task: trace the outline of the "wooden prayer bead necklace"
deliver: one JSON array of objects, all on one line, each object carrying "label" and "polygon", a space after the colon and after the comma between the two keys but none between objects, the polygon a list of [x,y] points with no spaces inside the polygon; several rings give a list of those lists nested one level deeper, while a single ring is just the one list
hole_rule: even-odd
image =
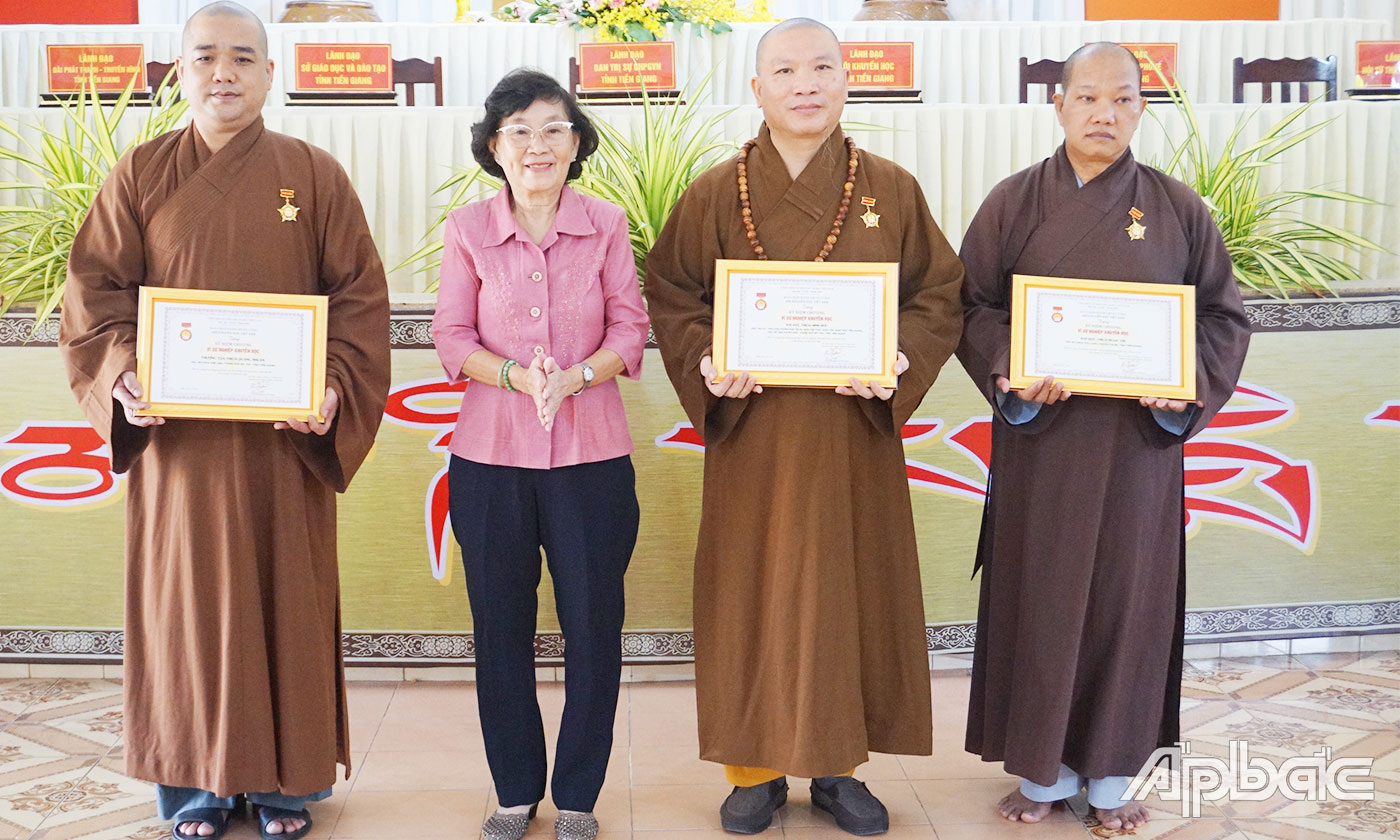
[{"label": "wooden prayer bead necklace", "polygon": [[[831,230],[815,261],[822,262],[829,256],[837,241],[849,211],[858,163],[857,149],[853,140],[848,135],[844,140],[848,155],[848,175],[843,187],[843,196]],[[760,243],[753,221],[748,189],[747,160],[750,151],[756,144],[757,140],[749,140],[739,152],[737,167],[737,178],[742,217],[747,237],[759,260],[769,259]]]}]

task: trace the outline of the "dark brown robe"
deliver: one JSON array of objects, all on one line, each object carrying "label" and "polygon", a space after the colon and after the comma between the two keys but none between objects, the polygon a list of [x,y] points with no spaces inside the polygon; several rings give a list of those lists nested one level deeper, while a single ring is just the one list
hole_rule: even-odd
[{"label": "dark brown robe", "polygon": [[[861,151],[850,216],[830,260],[900,262],[899,346],[911,362],[891,402],[838,395],[829,389],[771,388],[742,400],[712,397],[702,381],[698,364],[712,344],[714,260],[755,258],[741,221],[734,160],[704,173],[679,200],[647,261],[646,293],[661,354],[684,409],[706,442],[701,524],[695,564],[694,614],[700,757],[725,764],[764,767],[807,778],[842,773],[866,761],[868,752],[927,754],[931,751],[931,706],[924,616],[911,506],[899,431],[929,389],[957,342],[961,323],[958,295],[963,270],[929,212],[914,177],[890,162]],[[841,132],[837,130],[794,182],[764,127],[748,160],[751,200],[759,238],[772,259],[811,260],[819,253],[835,218],[848,165]],[[861,196],[874,197],[880,226],[870,229],[859,220]]]},{"label": "dark brown robe", "polygon": [[[963,239],[965,326],[957,357],[994,408],[990,487],[977,556],[982,575],[966,748],[988,761],[1005,761],[1005,770],[1045,786],[1054,783],[1061,763],[1090,778],[1135,775],[1153,750],[1177,740],[1185,586],[1182,443],[1205,426],[1231,396],[1245,357],[1250,331],[1223,241],[1204,204],[1188,186],[1134,160],[1129,152],[1080,189],[1063,147],[1054,155],[995,186]],[[1197,396],[1204,404],[1181,435],[1170,433],[1136,400],[1075,396],[1049,407],[1021,426],[1008,424],[999,409],[995,379],[1008,374],[1010,335],[1009,300],[1012,273],[1196,285]],[[1143,212],[1144,239],[1132,240],[1127,232],[1133,206]]]},{"label": "dark brown robe", "polygon": [[[333,785],[336,761],[349,766],[336,552],[336,500],[370,450],[384,409],[389,382],[388,303],[385,276],[359,202],[342,168],[323,150],[265,129],[260,118],[213,155],[192,125],[142,144],[119,161],[97,196],[71,250],[59,341],[72,388],[88,420],[110,444],[114,472],[127,472],[124,743],[129,776],[228,795],[249,792],[315,793]],[[118,374],[135,368],[138,286],[329,295],[327,383],[340,397],[334,426],[324,437],[274,429],[270,423],[176,420],[149,429],[130,426],[111,393]],[[281,222],[282,189],[294,190],[297,221]]]}]

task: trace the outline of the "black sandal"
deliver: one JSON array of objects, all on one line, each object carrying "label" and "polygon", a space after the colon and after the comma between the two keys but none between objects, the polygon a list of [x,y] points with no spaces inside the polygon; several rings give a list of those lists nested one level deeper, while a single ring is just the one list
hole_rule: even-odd
[{"label": "black sandal", "polygon": [[[266,840],[297,840],[309,833],[312,827],[312,820],[308,810],[304,809],[297,811],[264,805],[254,805],[257,809],[260,836]],[[267,826],[272,820],[299,819],[304,821],[304,825],[300,829],[274,834],[268,833]]]},{"label": "black sandal", "polygon": [[[177,840],[217,840],[226,833],[234,813],[234,809],[210,808],[196,808],[177,813],[171,828],[171,836]],[[179,825],[190,822],[207,824],[214,827],[214,832],[208,835],[192,834],[185,834],[179,830]]]}]

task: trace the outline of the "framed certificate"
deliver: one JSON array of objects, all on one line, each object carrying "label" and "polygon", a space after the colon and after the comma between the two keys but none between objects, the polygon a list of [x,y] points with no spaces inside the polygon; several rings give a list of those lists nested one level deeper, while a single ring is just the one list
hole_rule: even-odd
[{"label": "framed certificate", "polygon": [[1195,368],[1195,286],[1012,275],[1010,384],[1021,389],[1050,374],[1072,392],[1099,396],[1137,398],[1145,396],[1192,400],[1196,397]]},{"label": "framed certificate", "polygon": [[141,286],[138,319],[137,375],[150,408],[138,414],[177,418],[277,421],[312,416],[319,418],[325,391],[327,297],[321,296],[214,291]]},{"label": "framed certificate", "polygon": [[717,382],[729,372],[749,372],[763,385],[825,387],[847,385],[852,376],[863,382],[874,381],[888,388],[896,387],[898,264],[736,260],[716,260],[713,359]]}]

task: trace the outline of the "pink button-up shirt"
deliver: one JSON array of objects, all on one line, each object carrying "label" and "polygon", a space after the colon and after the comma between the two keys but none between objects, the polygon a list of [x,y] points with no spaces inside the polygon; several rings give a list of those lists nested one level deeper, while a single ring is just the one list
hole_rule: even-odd
[{"label": "pink button-up shirt", "polygon": [[[450,382],[462,381],[462,364],[473,352],[483,349],[528,366],[538,347],[565,369],[605,347],[621,357],[626,377],[638,378],[648,330],[624,211],[609,202],[582,196],[565,185],[553,226],[538,246],[513,217],[507,186],[491,199],[474,202],[449,213],[446,224],[441,279],[433,325],[434,344]],[[494,382],[469,383],[449,448],[453,454],[476,463],[544,469],[605,460],[629,454],[634,450],[615,378],[562,401],[551,432],[541,427],[531,396],[498,388]]]}]

